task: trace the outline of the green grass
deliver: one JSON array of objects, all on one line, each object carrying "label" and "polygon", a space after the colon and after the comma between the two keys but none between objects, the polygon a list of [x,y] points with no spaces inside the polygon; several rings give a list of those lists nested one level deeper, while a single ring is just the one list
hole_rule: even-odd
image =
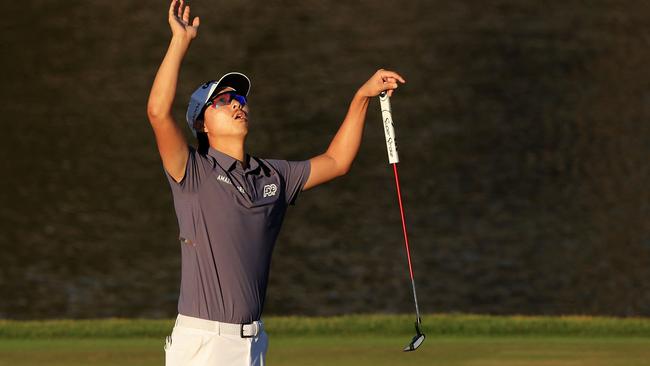
[{"label": "green grass", "polygon": [[[650,319],[626,319],[591,317],[506,317],[463,315],[431,315],[424,317],[426,340],[417,352],[404,353],[400,350],[413,336],[412,315],[356,315],[352,316],[321,318],[287,317],[269,317],[265,320],[270,338],[269,365],[370,365],[375,366],[390,365],[535,366],[650,366]],[[164,359],[163,342],[173,326],[173,320],[115,319],[94,320],[0,321],[0,366],[50,365],[54,366],[109,365],[133,366],[162,365]]]},{"label": "green grass", "polygon": [[[626,337],[650,337],[650,318],[619,318],[572,316],[559,317],[503,316],[431,314],[423,317],[423,328],[426,334],[441,336],[535,336]],[[58,338],[63,337],[84,338],[165,337],[175,322],[171,319],[156,320],[142,319],[95,319],[93,320],[60,320],[26,321],[0,320],[0,338]],[[361,335],[387,336],[412,334],[414,330],[413,324],[414,315],[351,315],[334,317],[280,317],[274,316],[264,318],[267,331],[272,336],[314,335],[318,336]]]},{"label": "green grass", "polygon": [[[417,352],[404,353],[399,350],[408,337],[330,337],[309,336],[305,337],[271,337],[268,363],[275,366],[292,365],[380,366],[384,365],[507,366],[650,366],[650,339],[628,338],[575,338],[531,337],[523,338],[501,337],[488,338],[482,337],[429,337]],[[106,366],[110,365],[131,366],[164,365],[163,339],[146,338],[118,339],[74,339],[30,340],[13,339],[0,341],[0,366],[25,366],[38,365],[61,366]]]}]

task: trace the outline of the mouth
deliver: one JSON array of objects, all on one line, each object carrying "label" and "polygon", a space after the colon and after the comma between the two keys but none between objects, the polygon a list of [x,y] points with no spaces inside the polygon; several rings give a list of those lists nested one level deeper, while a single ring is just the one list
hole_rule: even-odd
[{"label": "mouth", "polygon": [[236,120],[241,120],[246,122],[248,121],[247,116],[247,114],[243,111],[239,111],[235,113],[234,118]]}]

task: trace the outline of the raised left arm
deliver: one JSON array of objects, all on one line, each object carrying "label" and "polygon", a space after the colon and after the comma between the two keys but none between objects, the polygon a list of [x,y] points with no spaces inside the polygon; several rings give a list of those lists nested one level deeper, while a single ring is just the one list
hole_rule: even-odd
[{"label": "raised left arm", "polygon": [[405,83],[404,79],[398,74],[392,71],[380,69],[359,89],[353,98],[346,116],[326,152],[310,159],[311,167],[310,175],[302,190],[309,189],[343,175],[348,172],[359,149],[369,100],[385,90],[391,95],[398,86],[398,82]]}]

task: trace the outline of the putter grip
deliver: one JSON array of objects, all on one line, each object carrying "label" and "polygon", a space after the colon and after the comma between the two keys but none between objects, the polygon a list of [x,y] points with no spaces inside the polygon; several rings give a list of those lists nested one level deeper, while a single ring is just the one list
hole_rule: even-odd
[{"label": "putter grip", "polygon": [[383,125],[386,143],[388,155],[388,159],[390,164],[394,164],[399,163],[399,159],[396,144],[395,134],[394,129],[391,111],[390,98],[385,91],[379,94],[381,111],[382,113]]}]

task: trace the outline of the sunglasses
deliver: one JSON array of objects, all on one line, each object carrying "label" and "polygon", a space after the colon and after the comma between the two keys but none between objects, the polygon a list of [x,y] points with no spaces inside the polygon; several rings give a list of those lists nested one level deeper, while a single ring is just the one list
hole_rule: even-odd
[{"label": "sunglasses", "polygon": [[233,100],[236,100],[243,108],[247,103],[246,97],[238,94],[234,91],[228,91],[215,95],[208,103],[208,105],[212,105],[215,109],[221,106],[226,106],[231,104]]}]

